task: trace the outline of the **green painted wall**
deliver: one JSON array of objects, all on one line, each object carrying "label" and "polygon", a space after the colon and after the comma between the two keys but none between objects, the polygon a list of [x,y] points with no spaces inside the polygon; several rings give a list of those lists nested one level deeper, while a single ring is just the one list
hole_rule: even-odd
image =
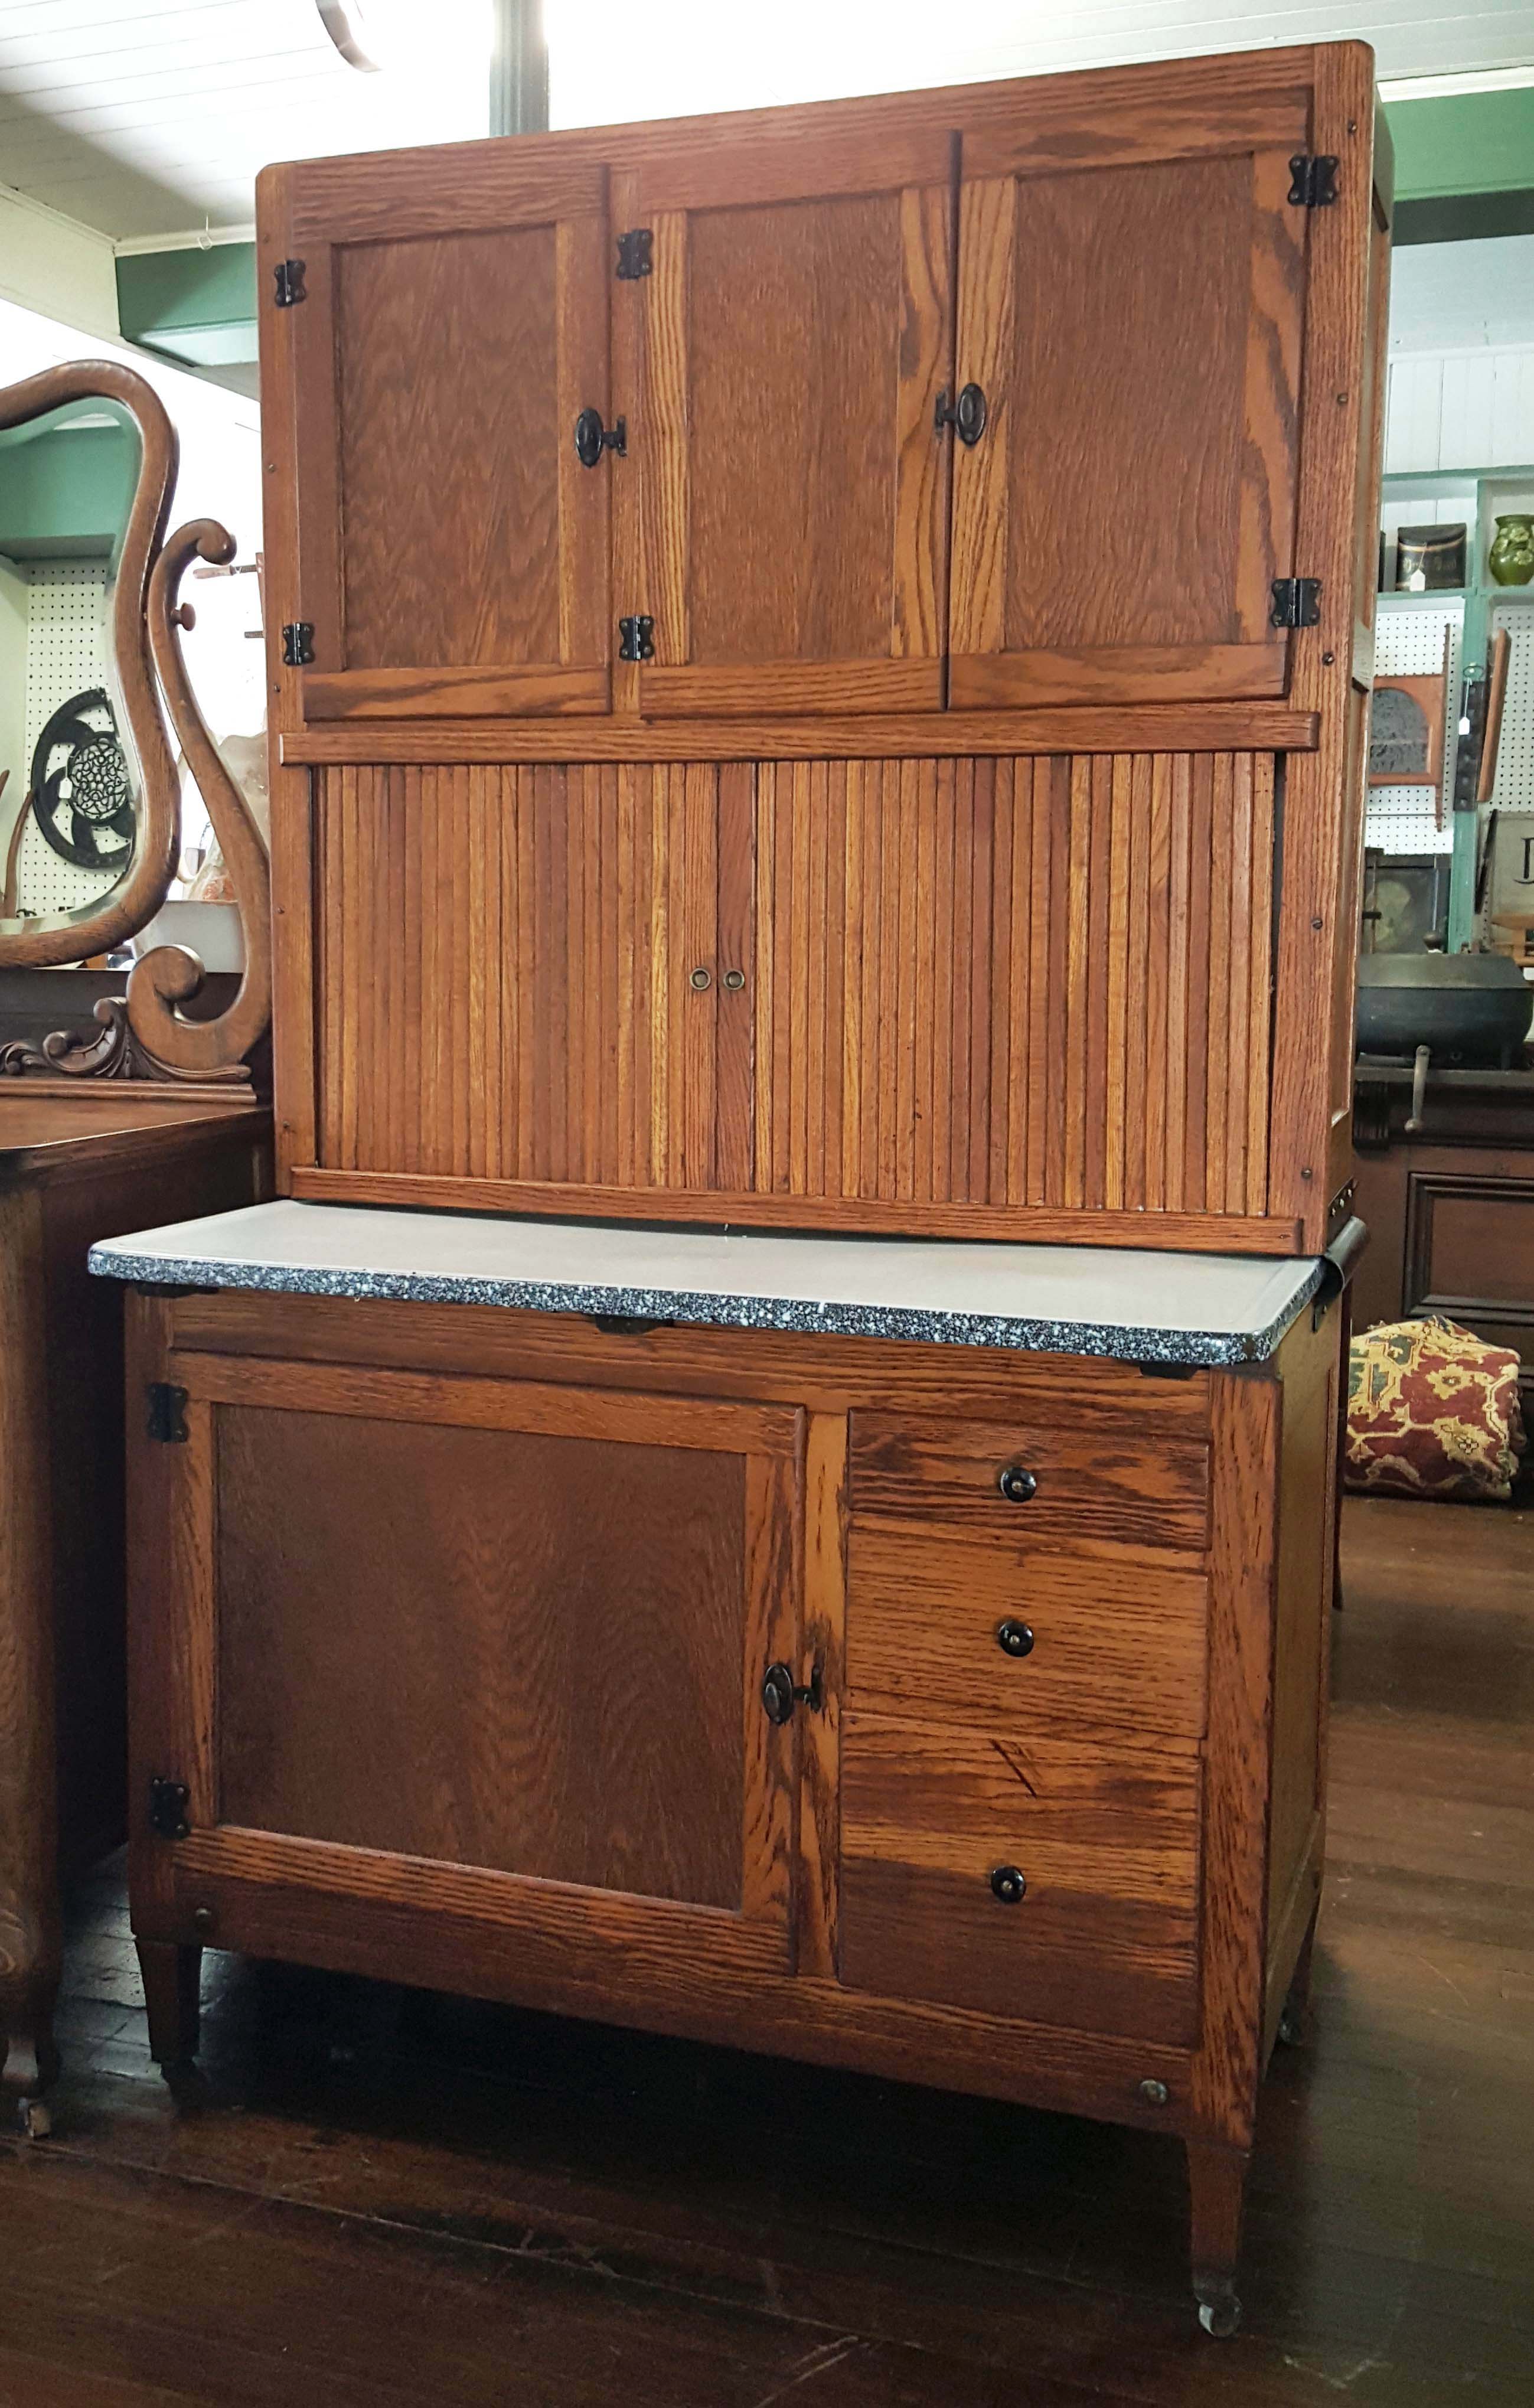
[{"label": "green painted wall", "polygon": [[254,244],[230,243],[202,251],[194,248],[119,257],[116,265],[120,325],[124,337],[194,365],[214,366],[254,360],[257,355],[256,329],[257,299]]},{"label": "green painted wall", "polygon": [[1385,111],[1395,147],[1397,200],[1409,202],[1454,195],[1534,190],[1534,87],[1389,103]]},{"label": "green painted wall", "polygon": [[14,560],[110,557],[125,526],[138,466],[137,436],[126,425],[50,429],[25,440],[0,441],[0,552]]}]

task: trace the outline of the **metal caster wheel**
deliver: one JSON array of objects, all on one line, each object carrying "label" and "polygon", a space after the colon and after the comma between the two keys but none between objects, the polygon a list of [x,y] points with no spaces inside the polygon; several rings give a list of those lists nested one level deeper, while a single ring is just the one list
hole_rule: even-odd
[{"label": "metal caster wheel", "polygon": [[17,2103],[17,2122],[22,2135],[29,2140],[45,2139],[50,2135],[52,2128],[50,2113],[46,2101],[36,2099],[22,2099]]},{"label": "metal caster wheel", "polygon": [[1307,2036],[1306,2018],[1304,2011],[1291,2006],[1285,2008],[1281,2017],[1277,2036],[1280,2042],[1290,2049],[1303,2046]]},{"label": "metal caster wheel", "polygon": [[1218,2296],[1200,2300],[1198,2307],[1198,2320],[1204,2331],[1216,2338],[1229,2338],[1237,2332],[1241,2321],[1241,2305],[1232,2290]]}]

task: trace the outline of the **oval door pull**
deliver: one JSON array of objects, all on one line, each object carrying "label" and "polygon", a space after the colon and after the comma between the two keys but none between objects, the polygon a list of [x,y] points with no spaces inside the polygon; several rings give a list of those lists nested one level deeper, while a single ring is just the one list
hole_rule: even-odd
[{"label": "oval door pull", "polygon": [[797,1703],[806,1703],[813,1711],[820,1711],[824,1702],[820,1667],[816,1664],[809,1684],[796,1684],[788,1664],[780,1661],[770,1664],[764,1675],[761,1686],[762,1704],[770,1721],[779,1727],[787,1724]]},{"label": "oval door pull", "polygon": [[1035,1644],[1035,1635],[1030,1626],[1018,1619],[1007,1618],[998,1625],[996,1635],[998,1644],[1004,1653],[1014,1658],[1024,1658],[1031,1653]]},{"label": "oval door pull", "polygon": [[1010,1905],[1021,1902],[1026,1892],[1026,1880],[1020,1868],[1011,1865],[999,1865],[993,1870],[989,1877],[989,1885],[994,1895],[999,1902]]},{"label": "oval door pull", "polygon": [[935,411],[935,432],[940,434],[946,426],[952,425],[967,447],[973,447],[984,434],[989,408],[983,391],[976,382],[968,382],[959,391],[956,402],[952,402],[946,388],[939,393]]},{"label": "oval door pull", "polygon": [[1038,1483],[1036,1476],[1022,1464],[1012,1464],[1003,1468],[997,1475],[997,1485],[999,1492],[1009,1502],[1019,1503],[1029,1501],[1037,1492]]},{"label": "oval door pull", "polygon": [[610,430],[606,429],[601,412],[593,407],[581,410],[575,423],[575,447],[581,465],[589,468],[597,466],[605,449],[609,449],[621,456],[626,456],[626,420],[620,416]]},{"label": "oval door pull", "polygon": [[690,985],[697,992],[707,991],[711,983],[711,974],[706,967],[698,966],[690,974]]}]

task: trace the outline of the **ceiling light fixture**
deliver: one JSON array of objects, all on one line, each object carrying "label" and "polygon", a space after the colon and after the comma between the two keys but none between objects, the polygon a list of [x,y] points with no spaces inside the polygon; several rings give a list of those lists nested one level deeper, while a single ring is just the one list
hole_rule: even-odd
[{"label": "ceiling light fixture", "polygon": [[359,0],[316,0],[317,9],[324,29],[339,54],[350,64],[363,73],[380,72],[380,63],[367,49],[365,33],[366,13]]}]

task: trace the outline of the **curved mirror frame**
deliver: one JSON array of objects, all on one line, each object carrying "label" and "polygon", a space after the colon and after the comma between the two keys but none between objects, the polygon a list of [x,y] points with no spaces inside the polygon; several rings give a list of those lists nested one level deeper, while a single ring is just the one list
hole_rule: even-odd
[{"label": "curved mirror frame", "polygon": [[150,385],[133,371],[111,362],[89,361],[54,367],[0,390],[0,432],[50,417],[66,405],[101,401],[116,406],[136,430],[139,455],[134,493],[108,580],[107,597],[107,681],[134,792],[136,822],[132,849],[121,876],[97,897],[67,910],[0,923],[0,967],[55,967],[108,951],[137,933],[161,908],[175,872],[179,837],[179,784],[155,695],[147,612],[151,572],[162,545],[178,464],[178,441],[165,408]]},{"label": "curved mirror frame", "polygon": [[136,485],[107,590],[108,682],[136,808],[133,847],[121,877],[91,903],[43,917],[0,922],[0,967],[61,967],[109,950],[140,932],[160,911],[176,872],[180,835],[180,783],[162,712],[156,679],[233,881],[244,934],[245,965],[234,1000],[216,1020],[190,1019],[180,1009],[203,987],[204,965],[183,946],[159,945],[136,962],[122,1000],[103,1000],[94,1011],[104,1034],[87,1046],[65,1033],[46,1039],[40,1056],[23,1044],[0,1050],[0,1072],[54,1071],[78,1077],[137,1075],[187,1080],[244,1080],[243,1063],[266,1028],[270,1006],[270,928],[267,854],[264,838],[218,752],[191,688],[180,649],[180,630],[193,624],[192,607],[179,600],[180,579],[194,558],[223,566],[235,557],[235,540],[220,523],[201,519],[165,535],[178,464],[177,437],[160,399],[144,379],[114,362],[90,361],[55,367],[0,391],[0,433],[48,417],[68,405],[99,400],[124,413],[136,429],[139,450]]}]

